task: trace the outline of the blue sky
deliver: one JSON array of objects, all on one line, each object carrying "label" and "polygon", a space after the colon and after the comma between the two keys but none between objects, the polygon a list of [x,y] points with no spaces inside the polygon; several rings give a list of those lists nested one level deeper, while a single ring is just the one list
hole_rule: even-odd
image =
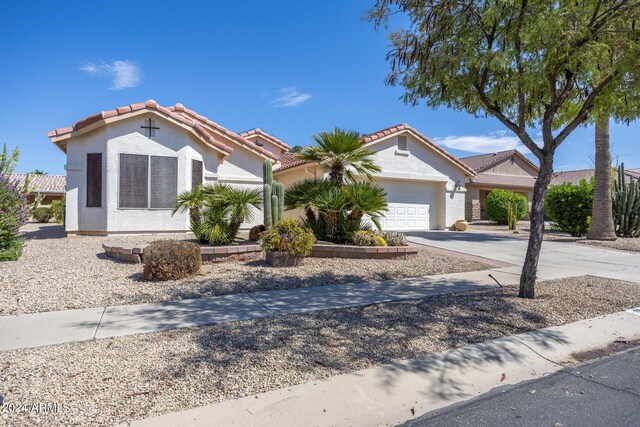
[{"label": "blue sky", "polygon": [[[162,105],[180,103],[237,132],[258,126],[293,145],[309,145],[310,134],[337,126],[369,133],[404,121],[445,145],[453,154],[461,156],[512,148],[518,143],[495,118],[479,119],[452,110],[405,106],[399,99],[402,89],[382,84],[389,68],[384,58],[389,46],[386,32],[378,32],[360,18],[371,2],[330,0],[321,2],[293,1],[198,2],[122,1],[96,2],[2,2],[0,9],[0,50],[3,60],[0,69],[0,142],[21,148],[18,172],[28,172],[37,168],[56,175],[64,173],[65,155],[45,137],[46,130],[69,125],[91,114],[152,98]],[[593,128],[580,128],[560,147],[555,164],[557,170],[589,168],[593,151]],[[613,152],[629,167],[640,167],[638,124],[612,126]]]}]

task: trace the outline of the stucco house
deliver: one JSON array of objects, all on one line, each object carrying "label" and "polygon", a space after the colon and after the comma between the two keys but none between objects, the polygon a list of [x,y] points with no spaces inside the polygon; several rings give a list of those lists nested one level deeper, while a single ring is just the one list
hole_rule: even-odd
[{"label": "stucco house", "polygon": [[[152,100],[141,103],[133,104],[94,114],[70,126],[49,131],[47,135],[67,156],[66,166],[67,178],[66,230],[68,234],[96,234],[103,235],[119,233],[160,232],[180,232],[189,230],[188,213],[170,215],[176,195],[203,183],[226,183],[232,185],[262,188],[262,164],[266,159],[276,164],[280,155],[269,149],[270,145],[255,143],[227,129],[180,104],[169,107],[162,107]],[[258,214],[255,223],[261,220]]]},{"label": "stucco house", "polygon": [[538,167],[517,150],[508,150],[499,152],[466,157],[459,159],[473,169],[476,175],[469,178],[466,183],[467,189],[465,207],[465,218],[470,221],[486,219],[485,212],[486,198],[489,192],[494,189],[503,189],[524,195],[531,206],[533,195],[533,190],[539,171]]},{"label": "stucco house", "polygon": [[[384,230],[418,230],[445,229],[451,227],[455,221],[464,218],[465,210],[465,182],[475,176],[474,171],[468,166],[407,124],[402,124],[362,136],[362,144],[374,152],[374,160],[383,170],[374,175],[377,183],[387,191],[389,210],[381,223]],[[286,186],[309,177],[322,177],[325,173],[319,165],[308,163],[298,159],[294,154],[284,152],[280,163],[274,171],[274,178]]]}]

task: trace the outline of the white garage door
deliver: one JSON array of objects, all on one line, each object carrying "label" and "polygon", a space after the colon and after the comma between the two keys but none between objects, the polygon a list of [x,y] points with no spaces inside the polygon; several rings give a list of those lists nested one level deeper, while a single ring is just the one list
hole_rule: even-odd
[{"label": "white garage door", "polygon": [[398,181],[392,181],[378,180],[378,184],[382,186],[387,192],[389,209],[385,217],[381,222],[383,230],[426,230],[437,227],[437,185],[433,183]]}]

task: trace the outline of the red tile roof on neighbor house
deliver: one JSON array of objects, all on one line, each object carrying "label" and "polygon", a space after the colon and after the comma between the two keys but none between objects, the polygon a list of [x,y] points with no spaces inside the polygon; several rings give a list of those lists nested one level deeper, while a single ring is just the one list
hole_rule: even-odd
[{"label": "red tile roof on neighbor house", "polygon": [[[401,124],[389,127],[370,134],[362,135],[361,140],[364,145],[372,143],[389,136],[406,131],[413,133],[416,137],[434,149],[442,155],[457,165],[471,176],[475,176],[475,172],[467,165],[422,134],[408,124]],[[306,162],[297,158],[294,154],[290,153],[289,152],[287,157],[283,154],[280,167],[275,170],[279,172],[306,163]]]},{"label": "red tile roof on neighbor house", "polygon": [[216,132],[235,142],[269,159],[277,160],[277,157],[268,151],[259,147],[231,131],[185,107],[181,104],[169,107],[162,107],[153,100],[147,100],[146,102],[128,105],[111,110],[100,112],[79,121],[72,126],[60,128],[47,132],[48,137],[57,143],[63,137],[72,137],[73,132],[77,132],[90,125],[102,121],[102,125],[106,124],[108,119],[117,118],[124,118],[137,111],[146,110],[155,112],[168,119],[189,127],[207,144],[227,154],[233,153],[233,148],[214,138]]},{"label": "red tile roof on neighbor house", "polygon": [[539,168],[525,156],[517,150],[514,149],[497,152],[477,155],[459,158],[478,173],[488,168],[513,155],[516,155],[537,171],[539,171]]},{"label": "red tile roof on neighbor house", "polygon": [[[575,170],[554,172],[552,178],[551,185],[559,185],[567,182],[575,185],[579,184],[582,179],[589,181],[590,179],[594,177],[595,169],[585,169],[581,170]],[[629,182],[631,178],[635,180],[640,179],[640,169],[625,169],[625,181]]]},{"label": "red tile roof on neighbor house", "polygon": [[59,175],[22,174],[11,174],[8,181],[16,183],[21,187],[23,187],[28,175],[29,177],[29,187],[30,191],[38,193],[59,194],[63,194],[66,190],[66,177]]},{"label": "red tile roof on neighbor house", "polygon": [[290,146],[283,141],[268,133],[259,128],[255,128],[238,134],[243,137],[248,139],[254,136],[261,136],[275,144],[286,150],[290,150],[292,146]]}]

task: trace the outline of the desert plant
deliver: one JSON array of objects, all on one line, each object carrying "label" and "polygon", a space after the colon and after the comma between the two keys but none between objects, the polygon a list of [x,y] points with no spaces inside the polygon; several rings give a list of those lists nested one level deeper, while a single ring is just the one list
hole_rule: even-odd
[{"label": "desert plant", "polygon": [[593,180],[587,181],[583,179],[578,185],[567,183],[551,186],[547,193],[545,204],[548,217],[562,230],[569,233],[573,236],[585,236],[589,230],[591,218],[594,188]]},{"label": "desert plant", "polygon": [[10,180],[10,176],[16,165],[18,158],[18,150],[16,149],[9,155],[6,145],[0,155],[0,260],[15,260],[21,255],[22,249],[22,243],[18,237],[19,230],[21,226],[27,223],[31,215],[28,203],[26,190],[16,182]]},{"label": "desert plant", "polygon": [[379,242],[376,238],[376,234],[369,230],[360,230],[355,232],[351,240],[351,243],[356,246],[380,246]]},{"label": "desert plant", "polygon": [[515,231],[517,227],[517,223],[518,219],[517,214],[517,208],[514,202],[508,202],[507,205],[507,223],[509,230]]},{"label": "desert plant", "polygon": [[381,168],[373,161],[373,152],[367,148],[363,147],[361,139],[358,132],[335,128],[331,131],[321,133],[312,136],[317,145],[304,148],[298,158],[319,164],[329,173],[329,177],[339,189],[346,183],[352,183],[356,181],[356,173],[373,182],[373,173],[380,172]]},{"label": "desert plant", "polygon": [[492,221],[506,225],[508,224],[508,208],[510,204],[514,204],[515,214],[518,220],[522,219],[526,216],[528,208],[528,203],[526,197],[518,193],[500,189],[494,189],[487,195],[486,202],[486,216]]},{"label": "desert plant", "polygon": [[272,163],[268,160],[265,160],[263,164],[263,187],[264,225],[268,228],[282,218],[284,207],[284,192],[285,192],[283,184],[273,181]]},{"label": "desert plant", "polygon": [[17,238],[12,240],[0,250],[0,262],[5,261],[15,261],[19,259],[22,254],[23,247],[23,243],[22,239]]},{"label": "desert plant", "polygon": [[301,224],[298,220],[291,218],[284,218],[262,233],[261,238],[262,241],[261,246],[265,251],[280,252],[285,252],[290,255],[295,256],[306,256],[310,254],[316,240],[311,230]]},{"label": "desert plant", "polygon": [[628,183],[625,182],[624,164],[621,164],[618,168],[613,187],[612,201],[613,215],[616,234],[622,237],[640,237],[640,180],[635,180],[630,177]]},{"label": "desert plant", "polygon": [[408,244],[405,234],[400,232],[383,231],[378,234],[386,241],[388,246],[407,246]]},{"label": "desert plant", "polygon": [[201,185],[191,190],[181,193],[177,196],[174,208],[171,213],[172,216],[179,212],[183,212],[189,209],[189,213],[191,229],[193,230],[199,227],[202,213],[201,212],[207,196],[207,186]]},{"label": "desert plant", "polygon": [[163,281],[180,279],[196,273],[201,267],[201,254],[200,247],[195,243],[184,241],[166,240],[168,241],[159,241],[151,243],[144,251],[143,258],[144,266],[143,273],[145,280]]},{"label": "desert plant", "polygon": [[38,207],[33,210],[32,215],[34,221],[40,223],[48,223],[53,217],[53,213],[50,207]]},{"label": "desert plant", "polygon": [[52,201],[50,205],[53,215],[53,217],[57,224],[62,224],[64,220],[65,211],[66,203],[66,195],[61,198],[62,199]]}]

